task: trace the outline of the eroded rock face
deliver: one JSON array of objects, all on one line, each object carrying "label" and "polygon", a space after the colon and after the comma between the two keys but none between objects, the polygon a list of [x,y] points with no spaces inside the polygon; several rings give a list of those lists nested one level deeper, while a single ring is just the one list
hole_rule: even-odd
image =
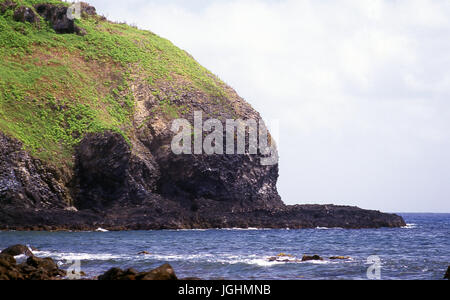
[{"label": "eroded rock face", "polygon": [[25,208],[64,208],[70,201],[70,195],[67,189],[64,185],[64,179],[60,172],[52,169],[33,157],[26,151],[22,149],[22,144],[16,140],[12,139],[0,132],[0,206],[11,206]]},{"label": "eroded rock face", "polygon": [[[22,144],[0,133],[0,191],[0,228],[20,230],[91,230],[100,227],[110,230],[123,230],[127,229],[142,230],[155,229],[257,227],[264,228],[306,228],[327,227],[360,228],[397,227],[406,225],[400,216],[351,207],[327,205],[310,205],[284,206],[274,188],[265,199],[255,194],[252,186],[239,188],[239,178],[237,174],[243,174],[252,180],[267,180],[275,184],[277,176],[276,167],[266,173],[260,165],[224,164],[221,158],[200,158],[192,156],[174,157],[176,168],[169,161],[153,156],[149,149],[136,140],[132,148],[119,133],[106,132],[88,135],[78,147],[75,175],[71,181],[48,168],[22,150]],[[175,189],[184,189],[176,192],[164,190],[165,179],[175,185]],[[224,168],[217,171],[218,177],[210,172],[214,166]],[[73,209],[71,199],[73,193],[78,210]],[[251,195],[246,199],[243,191],[247,191]],[[251,181],[243,180],[243,184],[251,185]],[[231,179],[220,174],[230,173]],[[241,162],[249,157],[241,156]],[[203,176],[200,170],[208,171]],[[183,177],[188,184],[184,186]]]},{"label": "eroded rock face", "polygon": [[35,24],[39,24],[40,20],[38,16],[36,14],[31,8],[27,7],[21,6],[14,11],[14,13],[13,17],[15,21],[22,22],[27,22]]},{"label": "eroded rock face", "polygon": [[206,211],[216,206],[226,211],[245,211],[259,209],[274,209],[284,207],[276,190],[276,183],[278,175],[278,166],[261,166],[258,156],[242,155],[174,155],[168,146],[170,140],[165,143],[161,142],[155,157],[146,146],[138,142],[130,146],[121,135],[117,133],[106,132],[86,136],[77,149],[77,169],[76,177],[79,182],[79,194],[76,202],[77,208],[84,209],[96,207],[109,207],[115,205],[133,205],[140,204],[155,193],[178,202],[181,206],[188,210],[199,211]]},{"label": "eroded rock face", "polygon": [[177,199],[184,204],[197,207],[198,211],[211,205],[211,200],[222,206],[228,206],[230,211],[242,211],[260,209],[276,209],[284,207],[276,189],[276,184],[278,177],[278,165],[272,166],[261,166],[259,157],[250,155],[182,155],[178,156],[171,153],[166,153],[157,157],[161,171],[161,177],[159,186],[161,194],[170,198]]},{"label": "eroded rock face", "polygon": [[81,209],[110,207],[116,205],[140,204],[146,199],[156,190],[156,182],[159,177],[159,171],[150,153],[141,153],[137,154],[132,151],[130,146],[119,133],[106,132],[103,134],[90,134],[84,138],[77,149],[76,174],[76,178],[79,183],[79,192],[76,202],[76,206]]},{"label": "eroded rock face", "polygon": [[[38,4],[34,6],[37,12],[37,13],[43,17],[52,24],[53,29],[58,33],[63,34],[69,34],[74,33],[82,35],[86,34],[83,30],[75,24],[73,19],[68,19],[67,12],[68,8],[66,6],[62,6],[50,4]],[[87,11],[91,11],[86,9],[85,9]]]}]

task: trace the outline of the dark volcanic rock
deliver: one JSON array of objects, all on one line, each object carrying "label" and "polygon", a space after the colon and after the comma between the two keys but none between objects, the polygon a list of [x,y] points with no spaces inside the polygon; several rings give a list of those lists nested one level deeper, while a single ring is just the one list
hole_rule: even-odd
[{"label": "dark volcanic rock", "polygon": [[24,278],[34,280],[49,280],[54,279],[58,277],[62,277],[66,275],[65,271],[60,269],[54,261],[50,258],[39,258],[32,256],[27,259],[26,263],[20,265],[21,270],[26,276]]},{"label": "dark volcanic rock", "polygon": [[322,261],[323,259],[323,258],[317,255],[310,256],[306,255],[305,254],[302,258],[302,260],[303,262],[308,261]]},{"label": "dark volcanic rock", "polygon": [[0,254],[0,280],[23,280],[24,276],[21,274],[20,270],[17,269],[16,265],[16,261],[13,256],[4,254]]},{"label": "dark volcanic rock", "polygon": [[329,260],[347,260],[352,258],[345,256],[334,256],[329,258],[331,259]]},{"label": "dark volcanic rock", "polygon": [[10,138],[0,132],[0,170],[0,209],[9,206],[16,208],[62,208],[70,202],[70,195],[64,185],[64,177],[60,172],[42,164],[42,162],[32,157],[22,148],[22,144],[16,140]]},{"label": "dark volcanic rock", "polygon": [[449,266],[444,277],[444,279],[449,279],[450,281],[450,266]]},{"label": "dark volcanic rock", "polygon": [[[262,210],[241,213],[223,212],[217,207],[213,208],[209,211],[193,212],[185,209],[175,202],[153,195],[143,206],[115,207],[101,211],[83,210],[78,212],[63,210],[43,210],[8,208],[0,209],[0,224],[2,229],[21,230],[95,230],[99,227],[109,230],[144,230],[177,229],[231,228],[247,228],[251,227],[264,228],[288,228],[295,229],[325,227],[336,227],[352,229],[388,227],[400,227],[405,222],[397,215],[384,214],[351,207],[327,206],[330,213],[334,211],[345,210],[349,215],[353,215],[357,221],[347,222],[345,218],[340,223],[338,217],[331,218],[328,224],[325,218],[316,223],[311,217],[316,212],[307,205],[302,208],[302,212],[293,215],[282,210],[278,211]],[[382,215],[382,222],[378,220]]]},{"label": "dark volcanic rock", "polygon": [[32,256],[29,257],[26,262],[19,265],[17,265],[16,261],[13,256],[6,254],[1,253],[0,256],[0,280],[52,280],[59,279],[66,275],[65,271],[58,268],[57,264],[50,258],[39,258]]},{"label": "dark volcanic rock", "polygon": [[102,275],[97,278],[100,280],[178,280],[173,269],[169,264],[165,264],[157,268],[148,272],[138,272],[133,269],[128,269],[124,271],[120,269],[116,268],[112,268]]},{"label": "dark volcanic rock", "polygon": [[119,204],[125,205],[130,204],[139,204],[149,197],[150,193],[156,189],[156,182],[159,176],[159,172],[149,152],[147,156],[134,154],[123,137],[117,133],[107,132],[104,134],[91,134],[85,137],[77,149],[77,179],[79,183],[79,193],[76,203],[77,207],[81,209],[96,208],[101,208]]},{"label": "dark volcanic rock", "polygon": [[124,271],[118,268],[112,268],[106,272],[98,277],[98,280],[108,281],[115,280],[136,280],[136,275],[139,273],[133,269],[128,269]]},{"label": "dark volcanic rock", "polygon": [[75,24],[73,19],[68,19],[67,12],[68,8],[65,6],[56,5],[52,4],[38,4],[34,6],[37,12],[37,13],[43,17],[52,24],[53,29],[58,33],[63,34],[67,34],[76,33],[82,35],[86,33],[79,27]]},{"label": "dark volcanic rock", "polygon": [[15,245],[7,248],[2,251],[1,250],[1,254],[4,254],[13,256],[17,256],[23,254],[24,254],[27,256],[33,256],[33,254],[27,246],[21,245]]},{"label": "dark volcanic rock", "polygon": [[81,14],[84,14],[89,16],[93,16],[97,15],[95,7],[91,6],[87,3],[83,2],[80,2]]},{"label": "dark volcanic rock", "polygon": [[15,21],[22,22],[27,22],[35,24],[38,24],[40,21],[39,17],[36,14],[32,9],[28,7],[20,6],[15,10],[14,15],[13,17]]},{"label": "dark volcanic rock", "polygon": [[137,280],[177,280],[177,277],[174,270],[173,269],[169,264],[165,264],[155,269],[148,272],[141,273],[137,276]]}]

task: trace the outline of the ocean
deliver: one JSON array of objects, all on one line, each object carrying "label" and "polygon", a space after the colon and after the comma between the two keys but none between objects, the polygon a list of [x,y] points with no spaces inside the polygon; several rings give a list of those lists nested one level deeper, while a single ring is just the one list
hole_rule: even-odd
[{"label": "ocean", "polygon": [[[0,232],[0,249],[16,244],[22,244],[39,249],[33,253],[40,257],[53,257],[64,269],[78,261],[81,269],[89,278],[103,273],[112,267],[118,267],[123,269],[132,267],[140,271],[150,270],[164,263],[170,263],[179,278],[188,277],[198,277],[204,279],[257,280],[304,280],[327,279],[349,279],[362,280],[372,278],[408,280],[425,280],[442,279],[447,268],[450,264],[450,214],[401,214],[409,225],[404,228],[357,230],[333,229],[322,228],[299,230],[281,230],[259,229],[134,231],[122,232],[24,232],[5,231]],[[287,262],[269,260],[281,252],[301,259],[304,254],[322,256],[324,261],[301,262],[289,257]],[[343,260],[330,260],[331,256],[345,256],[351,258]],[[145,250],[150,254],[137,254]],[[20,261],[26,257],[15,257]]]}]

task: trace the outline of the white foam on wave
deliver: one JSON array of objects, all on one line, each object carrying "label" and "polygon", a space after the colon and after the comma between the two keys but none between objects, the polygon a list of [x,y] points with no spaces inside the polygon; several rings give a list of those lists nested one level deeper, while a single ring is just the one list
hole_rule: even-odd
[{"label": "white foam on wave", "polygon": [[235,227],[233,228],[220,228],[200,229],[169,229],[165,231],[188,231],[186,232],[195,231],[193,232],[198,231],[202,232],[205,231],[239,231],[265,231],[274,230],[270,228],[255,228],[257,227],[241,228]]},{"label": "white foam on wave", "polygon": [[210,230],[211,229],[177,229],[175,230],[168,230],[171,231],[197,231],[202,232]]},{"label": "white foam on wave", "polygon": [[246,255],[218,254],[203,254],[181,255],[170,254],[168,255],[155,254],[146,256],[145,259],[155,259],[165,261],[191,261],[203,263],[219,263],[224,265],[231,264],[229,265],[242,264],[254,265],[262,267],[271,267],[279,265],[290,264],[333,264],[340,263],[337,261],[331,261],[327,260],[321,261],[310,261],[302,262],[300,258],[292,257],[293,258],[285,257],[281,259],[272,261],[269,259],[274,256]]},{"label": "white foam on wave", "polygon": [[317,264],[328,264],[337,263],[337,261],[331,262],[333,261],[323,260],[309,260],[311,261],[306,261],[301,263]]},{"label": "white foam on wave", "polygon": [[238,228],[234,227],[236,228],[227,228],[219,229],[217,230],[232,231],[260,231],[267,230],[271,230],[273,229],[265,228],[257,228],[253,227],[245,228]]},{"label": "white foam on wave", "polygon": [[220,253],[220,254],[205,253],[191,254],[187,255],[183,254],[149,254],[144,256],[136,254],[119,254],[97,253],[82,253],[42,251],[35,251],[35,254],[39,257],[51,257],[56,260],[61,261],[72,261],[76,260],[85,261],[106,261],[110,260],[129,261],[154,261],[154,260],[170,262],[181,261],[187,262],[221,264],[224,265],[231,265],[242,264],[253,265],[261,267],[270,267],[287,264],[328,264],[339,263],[336,261],[331,261],[327,260],[321,261],[310,261],[302,262],[300,258],[291,257],[293,258],[285,257],[281,259],[273,261],[269,260],[274,256],[267,256],[254,254],[246,255]]},{"label": "white foam on wave", "polygon": [[333,228],[325,227],[317,227],[314,229],[319,230],[343,230],[343,228],[339,227],[331,227]]},{"label": "white foam on wave", "polygon": [[100,227],[95,230],[97,232],[108,232],[108,230],[104,229]]},{"label": "white foam on wave", "polygon": [[27,257],[25,254],[21,254],[13,257],[17,260],[19,260],[26,259]]},{"label": "white foam on wave", "polygon": [[409,224],[405,224],[407,225],[400,228],[407,229],[412,229],[417,227],[417,224],[411,223]]},{"label": "white foam on wave", "polygon": [[166,255],[156,254],[148,255],[144,259],[155,259],[165,261],[191,261],[205,263],[219,263],[224,265],[229,264],[233,265],[236,264],[243,264],[256,265],[266,267],[283,264],[287,262],[273,261],[269,261],[269,257],[263,257],[256,255],[243,255],[221,254],[196,254],[186,255],[170,254]]},{"label": "white foam on wave", "polygon": [[82,260],[80,261],[87,260],[113,260],[124,259],[128,259],[131,257],[128,255],[117,255],[111,254],[89,253],[71,253],[44,251],[35,251],[35,255],[39,257],[50,257],[54,258],[58,260]]}]

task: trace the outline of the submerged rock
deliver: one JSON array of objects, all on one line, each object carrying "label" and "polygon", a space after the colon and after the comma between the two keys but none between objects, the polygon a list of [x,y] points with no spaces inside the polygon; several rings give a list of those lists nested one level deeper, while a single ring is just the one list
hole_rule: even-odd
[{"label": "submerged rock", "polygon": [[269,257],[268,260],[270,262],[275,262],[288,263],[298,262],[302,261],[298,259],[293,255],[288,254],[284,253],[281,253],[273,257]]},{"label": "submerged rock", "polygon": [[331,259],[329,260],[344,260],[351,259],[350,257],[344,256],[333,256],[329,258]]},{"label": "submerged rock", "polygon": [[289,254],[283,253],[279,253],[279,254],[275,256],[280,257],[290,257],[291,258],[295,256]]},{"label": "submerged rock", "polygon": [[323,258],[317,255],[310,256],[306,255],[305,254],[302,258],[302,260],[303,262],[308,261],[323,261]]},{"label": "submerged rock", "polygon": [[18,245],[11,246],[5,249],[0,253],[3,254],[14,256],[22,255],[23,254],[27,256],[33,256],[33,254],[30,249],[26,246],[18,244]]},{"label": "submerged rock", "polygon": [[168,264],[165,264],[155,269],[147,272],[139,272],[133,269],[128,269],[124,271],[118,268],[113,268],[98,277],[98,280],[176,280],[178,279],[172,267]]}]

